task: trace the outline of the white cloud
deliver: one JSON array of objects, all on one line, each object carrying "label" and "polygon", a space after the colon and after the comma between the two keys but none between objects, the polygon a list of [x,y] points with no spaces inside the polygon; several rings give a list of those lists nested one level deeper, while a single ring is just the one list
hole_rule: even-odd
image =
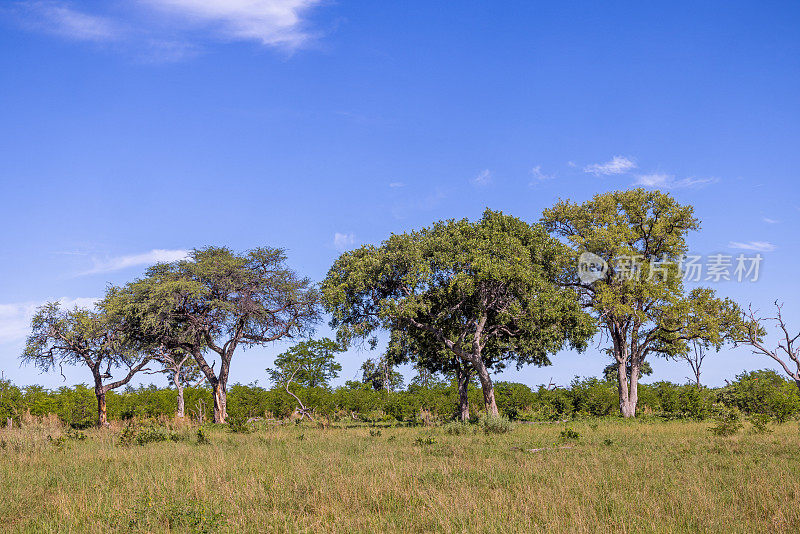
[{"label": "white cloud", "polygon": [[64,2],[42,0],[36,1],[21,2],[16,6],[24,24],[66,38],[85,41],[111,41],[120,37],[122,30],[115,22],[106,17],[82,12],[75,9],[69,4]]},{"label": "white cloud", "polygon": [[490,184],[492,181],[492,173],[489,169],[485,169],[476,176],[469,181],[476,186],[484,186]]},{"label": "white cloud", "polygon": [[[30,332],[30,322],[37,308],[46,302],[28,302],[26,303],[20,303],[0,304],[0,344],[17,342],[25,339]],[[99,299],[94,297],[81,297],[72,299],[68,298],[54,299],[59,301],[63,309],[69,309],[77,306],[81,308],[92,309]]]},{"label": "white cloud", "polygon": [[389,183],[389,185],[390,188],[401,188],[405,186],[405,183],[401,182],[393,182]]},{"label": "white cloud", "polygon": [[176,61],[195,54],[203,40],[255,41],[263,45],[293,51],[306,45],[314,37],[307,27],[306,16],[313,7],[321,4],[323,0],[127,0],[123,2],[107,2],[91,3],[93,7],[79,10],[68,0],[29,0],[16,2],[10,10],[22,25],[28,28],[79,41],[113,42],[119,50],[131,50],[142,59],[164,61]]},{"label": "white cloud", "polygon": [[354,245],[355,241],[355,237],[353,233],[342,233],[336,232],[333,240],[333,244],[336,249],[340,251],[344,251],[350,248]]},{"label": "white cloud", "polygon": [[735,249],[747,250],[761,252],[769,252],[774,251],[777,247],[773,244],[769,242],[763,241],[737,242],[731,241],[728,246]]},{"label": "white cloud", "polygon": [[188,258],[189,251],[180,249],[176,250],[155,249],[148,252],[139,254],[114,257],[105,259],[94,259],[95,264],[93,268],[82,273],[84,275],[110,272],[124,269],[135,266],[152,265],[161,262],[169,262],[181,260]]},{"label": "white cloud", "polygon": [[226,38],[258,41],[265,45],[276,45],[294,49],[300,47],[312,37],[303,28],[303,14],[310,8],[320,3],[321,0],[140,0],[140,2],[151,6],[157,10],[169,14],[195,25],[204,26]]},{"label": "white cloud", "polygon": [[613,175],[622,174],[630,171],[636,167],[636,163],[631,159],[621,156],[614,156],[611,161],[605,163],[588,165],[589,166],[584,167],[584,172],[597,176],[606,175]]},{"label": "white cloud", "polygon": [[772,224],[778,224],[779,222],[778,220],[766,217],[764,217],[763,220],[765,223]]},{"label": "white cloud", "polygon": [[[540,166],[537,166],[531,169],[530,173],[536,181],[542,181],[549,180],[555,178],[555,174],[546,174],[542,172]],[[531,182],[534,183],[536,182]]]},{"label": "white cloud", "polygon": [[633,185],[638,185],[650,188],[671,189],[700,187],[706,185],[717,182],[716,178],[695,178],[693,177],[677,180],[674,175],[659,173],[651,173],[653,174],[638,175]]}]

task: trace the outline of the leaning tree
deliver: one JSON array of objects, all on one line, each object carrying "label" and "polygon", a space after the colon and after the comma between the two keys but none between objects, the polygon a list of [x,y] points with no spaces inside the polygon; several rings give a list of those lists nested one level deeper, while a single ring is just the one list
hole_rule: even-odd
[{"label": "leaning tree", "polygon": [[[23,363],[31,363],[43,371],[47,371],[67,365],[82,365],[87,367],[92,375],[97,403],[97,423],[99,427],[108,426],[106,396],[108,392],[129,383],[136,373],[144,369],[151,357],[138,350],[135,344],[130,343],[119,324],[103,308],[102,302],[95,311],[76,307],[62,311],[58,302],[51,302],[39,307],[31,322],[32,331],[27,340],[22,357]],[[113,381],[113,371],[123,368],[126,375]]]},{"label": "leaning tree", "polygon": [[[309,279],[300,277],[286,265],[286,256],[282,249],[265,247],[238,254],[226,248],[210,247],[191,251],[188,259],[151,267],[144,278],[125,287],[132,295],[132,314],[137,316],[149,343],[190,353],[213,390],[214,421],[221,424],[226,418],[227,387],[232,359],[238,349],[262,345],[278,340],[308,333],[319,318],[318,293]],[[215,371],[207,357],[209,353],[219,359],[219,370]]]},{"label": "leaning tree", "polygon": [[332,316],[331,326],[337,329],[340,342],[346,344],[355,339],[375,339],[377,331],[402,331],[419,347],[439,347],[437,352],[454,356],[472,367],[481,382],[486,412],[498,414],[490,371],[500,369],[506,363],[548,365],[550,356],[568,344],[582,350],[594,330],[592,319],[580,310],[574,290],[555,284],[564,274],[565,247],[539,227],[488,209],[479,221],[457,220],[442,221],[422,230],[391,236],[378,247],[370,245],[342,254],[334,263],[322,285],[323,303]]},{"label": "leaning tree", "polygon": [[[565,239],[572,247],[572,268],[566,285],[577,290],[583,305],[596,319],[602,331],[611,340],[611,353],[616,364],[620,412],[625,417],[634,417],[638,400],[638,382],[646,358],[651,354],[674,358],[686,353],[692,340],[700,340],[704,345],[718,347],[731,338],[741,325],[740,309],[732,300],[717,298],[711,289],[699,288],[685,294],[680,264],[687,251],[686,237],[689,232],[700,228],[692,207],[679,204],[668,194],[639,188],[596,195],[580,205],[564,199],[543,213],[542,223],[553,235]],[[595,271],[580,268],[595,265]]]}]

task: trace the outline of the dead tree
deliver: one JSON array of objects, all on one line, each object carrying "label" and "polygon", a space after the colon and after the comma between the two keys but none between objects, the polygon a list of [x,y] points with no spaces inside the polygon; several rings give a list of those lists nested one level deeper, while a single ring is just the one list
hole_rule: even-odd
[{"label": "dead tree", "polygon": [[[736,345],[743,345],[751,347],[753,353],[767,356],[773,359],[782,367],[786,374],[794,380],[800,390],[800,348],[796,344],[800,334],[791,335],[782,315],[783,304],[775,300],[776,313],[775,317],[761,317],[750,306],[744,314],[746,325],[741,338],[736,340]],[[764,340],[766,334],[765,323],[771,323],[778,328],[778,345],[774,348],[769,348]]]},{"label": "dead tree", "polygon": [[307,408],[302,402],[298,396],[291,392],[289,386],[299,369],[300,368],[296,368],[292,373],[285,383],[285,389],[289,395],[291,395],[296,401],[298,405],[296,410],[300,416],[301,421],[303,417],[308,417],[309,421],[314,422],[314,419],[312,415],[312,410]]}]

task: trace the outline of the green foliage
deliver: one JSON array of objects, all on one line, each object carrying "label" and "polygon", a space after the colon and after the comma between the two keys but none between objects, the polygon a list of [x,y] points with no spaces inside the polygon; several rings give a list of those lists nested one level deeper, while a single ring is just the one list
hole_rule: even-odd
[{"label": "green foliage", "polygon": [[739,374],[733,383],[721,390],[720,395],[722,401],[737,408],[747,414],[764,414],[769,416],[779,423],[785,422],[800,410],[800,396],[797,388],[793,381],[788,380],[774,371],[768,370],[761,370]]},{"label": "green foliage", "polygon": [[[456,220],[441,221],[419,231],[392,235],[378,247],[369,245],[343,254],[336,261],[322,284],[323,301],[341,343],[346,344],[355,338],[373,338],[380,328],[401,337],[406,349],[417,357],[442,358],[442,368],[455,357],[481,367],[501,369],[508,360],[518,364],[549,365],[549,356],[568,344],[582,350],[594,330],[593,323],[581,310],[573,291],[559,286],[567,257],[562,244],[547,235],[541,228],[502,213],[486,210],[479,221]],[[440,370],[437,365],[424,365],[431,370]]]},{"label": "green foliage", "polygon": [[[691,206],[680,205],[671,195],[640,188],[594,195],[591,200],[578,205],[565,199],[543,212],[542,223],[553,235],[566,239],[572,247],[572,267],[569,280],[579,291],[580,297],[612,341],[611,353],[615,360],[625,364],[630,380],[623,383],[623,402],[620,406],[625,417],[634,415],[636,406],[632,403],[639,375],[632,377],[633,369],[642,367],[648,354],[676,357],[688,353],[690,340],[699,340],[706,346],[720,347],[725,341],[733,339],[743,326],[740,309],[732,300],[717,298],[711,289],[699,288],[685,294],[679,265],[687,250],[686,235],[700,226]],[[601,278],[593,282],[582,281],[579,276],[578,259],[582,253],[591,253],[606,262],[607,268]]]},{"label": "green foliage", "polygon": [[248,423],[248,419],[246,416],[239,414],[230,414],[226,421],[229,431],[233,433],[246,434],[252,433],[253,429],[252,425]]},{"label": "green foliage", "polygon": [[489,414],[484,414],[479,418],[478,425],[485,434],[503,434],[513,431],[514,426],[508,418],[503,416],[496,416]]},{"label": "green foliage", "polygon": [[765,414],[752,414],[746,419],[751,423],[752,427],[752,431],[757,434],[763,434],[767,433],[772,432],[772,429],[768,428],[768,424],[770,421],[770,416]]},{"label": "green foliage", "polygon": [[277,356],[274,363],[275,369],[267,369],[272,383],[282,386],[291,377],[293,382],[304,387],[327,387],[330,380],[336,378],[341,370],[341,365],[335,361],[336,354],[342,352],[342,348],[335,342],[327,338],[319,340],[311,340],[303,341]]},{"label": "green foliage", "polygon": [[572,428],[564,428],[560,433],[560,439],[564,441],[578,441],[580,438],[580,434]]},{"label": "green foliage", "polygon": [[709,429],[709,431],[718,436],[731,436],[739,432],[744,425],[741,420],[741,414],[738,410],[721,407],[717,411],[714,417],[716,424]]},{"label": "green foliage", "polygon": [[421,446],[428,445],[432,445],[436,443],[436,439],[432,436],[429,435],[425,436],[418,436],[415,440],[415,444]]}]

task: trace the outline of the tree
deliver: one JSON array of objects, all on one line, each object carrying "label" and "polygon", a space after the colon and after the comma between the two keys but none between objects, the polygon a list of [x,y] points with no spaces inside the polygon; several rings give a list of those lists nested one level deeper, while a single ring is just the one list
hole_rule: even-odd
[{"label": "tree", "polygon": [[565,247],[538,227],[498,212],[487,210],[478,222],[447,220],[419,231],[392,236],[377,247],[368,245],[341,255],[333,265],[322,285],[324,306],[332,315],[331,327],[337,328],[340,342],[345,344],[354,339],[374,339],[376,330],[403,331],[416,347],[439,347],[430,354],[447,354],[470,366],[480,379],[487,413],[498,414],[490,371],[500,369],[510,360],[521,366],[527,364],[547,365],[549,356],[568,344],[582,350],[594,330],[591,319],[581,311],[572,289],[557,286],[554,282],[562,276]]},{"label": "tree", "polygon": [[691,350],[681,357],[683,358],[691,368],[697,389],[701,389],[701,384],[700,380],[701,374],[701,368],[704,360],[707,354],[707,350],[703,343],[702,343],[697,340],[692,340],[691,346]]},{"label": "tree", "polygon": [[[606,366],[603,370],[603,377],[606,381],[614,383],[618,382],[619,367],[615,359],[613,362]],[[652,374],[653,370],[649,363],[645,361],[641,365],[639,369],[639,376],[648,376]],[[627,371],[627,380],[630,381],[631,377],[631,366],[629,362],[626,369]]]},{"label": "tree", "polygon": [[159,372],[167,374],[168,380],[175,386],[177,404],[176,417],[183,418],[185,414],[184,387],[194,384],[197,385],[205,380],[191,354],[182,349],[168,349],[162,346],[156,352],[154,356],[154,360],[161,364],[162,368]]},{"label": "tree", "polygon": [[[762,317],[750,307],[743,315],[745,326],[740,332],[736,339],[736,344],[751,347],[753,353],[768,356],[779,364],[787,375],[792,379],[800,391],[800,346],[797,346],[797,342],[800,337],[800,331],[795,335],[791,335],[782,315],[783,305],[775,301],[776,313],[773,317]],[[774,348],[769,348],[764,339],[766,332],[765,324],[772,323],[778,330],[778,345]]]},{"label": "tree", "polygon": [[[617,372],[620,411],[624,417],[634,417],[638,400],[638,382],[645,359],[650,354],[675,357],[688,352],[688,342],[696,339],[716,347],[727,341],[741,324],[739,307],[729,299],[718,299],[711,289],[699,288],[685,295],[680,264],[687,251],[686,234],[699,228],[699,221],[694,216],[692,207],[678,204],[670,195],[659,192],[635,189],[595,195],[592,200],[579,204],[563,200],[544,212],[541,223],[554,235],[566,239],[573,249],[573,268],[566,285],[577,289],[584,307],[591,312],[612,343],[611,351],[618,368]],[[599,268],[593,272],[591,265]]]},{"label": "tree", "polygon": [[[28,337],[22,358],[23,363],[31,363],[44,372],[65,365],[85,365],[91,371],[97,403],[97,423],[99,427],[108,426],[106,396],[108,392],[129,383],[136,373],[144,369],[151,357],[144,354],[127,342],[121,329],[102,308],[101,303],[98,310],[87,310],[76,307],[68,310],[61,310],[58,302],[52,302],[39,307],[31,321],[32,334]],[[121,379],[113,380],[112,371],[123,367],[128,371]]]},{"label": "tree", "polygon": [[379,391],[395,391],[403,388],[403,379],[402,374],[393,369],[392,363],[385,355],[377,360],[370,358],[363,363],[360,369],[362,373],[362,383],[371,385],[374,390]]},{"label": "tree", "polygon": [[[412,362],[420,374],[424,372],[433,375],[438,373],[454,377],[459,396],[458,414],[459,420],[466,421],[470,420],[470,411],[468,394],[469,384],[475,373],[469,362],[464,361],[434,338],[430,336],[418,337],[405,336],[403,331],[396,330],[392,332],[386,357],[397,363],[403,363]],[[484,355],[488,362],[494,361],[498,358],[490,357],[487,349]]]},{"label": "tree", "polygon": [[[125,287],[132,293],[133,313],[146,335],[144,341],[173,349],[180,349],[191,354],[212,388],[214,408],[214,422],[223,424],[227,415],[227,387],[232,359],[239,347],[247,348],[307,333],[319,318],[318,293],[308,278],[301,278],[285,265],[286,257],[282,249],[263,247],[238,255],[227,248],[210,247],[192,250],[189,259],[152,266],[144,278]],[[206,356],[209,351],[219,358],[220,366],[218,372],[213,369]]]},{"label": "tree", "polygon": [[336,354],[342,352],[342,348],[331,339],[324,338],[320,340],[309,340],[301,342],[276,357],[274,364],[275,368],[267,370],[273,383],[277,385],[286,383],[292,375],[292,381],[304,387],[327,387],[330,380],[336,378],[341,370],[341,365],[335,361]]}]

